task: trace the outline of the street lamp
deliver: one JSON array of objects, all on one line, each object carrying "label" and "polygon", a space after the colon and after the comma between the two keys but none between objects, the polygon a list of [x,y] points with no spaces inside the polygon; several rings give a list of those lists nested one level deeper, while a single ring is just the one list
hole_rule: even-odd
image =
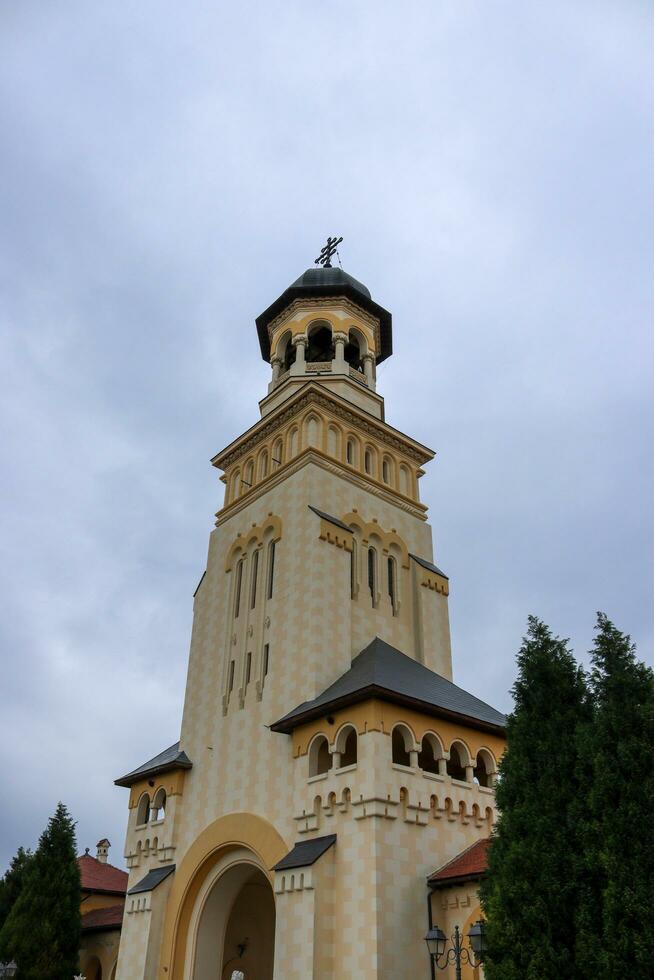
[{"label": "street lamp", "polygon": [[479,966],[483,961],[485,950],[485,928],[482,920],[478,920],[471,927],[468,933],[470,949],[463,947],[463,937],[457,924],[451,938],[452,946],[447,950],[447,938],[441,929],[435,925],[431,926],[425,938],[432,961],[437,968],[446,969],[449,963],[454,963],[456,971],[456,980],[461,980],[462,975],[461,970],[462,964],[468,964],[474,967]]},{"label": "street lamp", "polygon": [[17,963],[13,960],[7,963],[0,963],[0,978],[12,978],[16,977],[17,973]]}]

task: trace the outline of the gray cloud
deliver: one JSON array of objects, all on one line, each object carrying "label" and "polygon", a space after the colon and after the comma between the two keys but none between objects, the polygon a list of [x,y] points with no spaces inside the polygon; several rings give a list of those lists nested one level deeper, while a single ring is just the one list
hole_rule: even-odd
[{"label": "gray cloud", "polygon": [[60,797],[77,817],[80,848],[108,834],[117,861],[123,845],[126,796],[111,780],[172,742],[178,735],[191,622],[191,594],[203,569],[208,536],[222,492],[208,458],[255,420],[268,373],[258,354],[253,318],[312,261],[325,234],[344,234],[343,262],[394,315],[395,355],[379,375],[390,421],[438,450],[421,489],[431,508],[437,558],[452,577],[451,615],[458,682],[505,709],[526,614],[538,612],[584,656],[598,607],[635,635],[642,658],[654,662],[652,603],[652,331],[654,16],[648,3],[551,4],[539,10],[519,4],[371,3],[197,5],[145,2],[131,9],[69,2],[45,7],[25,0],[0,12],[1,231],[2,580],[0,626],[5,660],[1,722],[9,759],[9,788],[0,817],[0,864],[34,841]]}]

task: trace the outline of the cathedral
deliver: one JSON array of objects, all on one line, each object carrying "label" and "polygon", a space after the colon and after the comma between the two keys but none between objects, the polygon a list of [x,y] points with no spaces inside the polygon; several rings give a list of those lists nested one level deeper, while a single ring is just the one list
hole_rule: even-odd
[{"label": "cathedral", "polygon": [[[179,740],[115,782],[130,791],[125,854],[129,875],[115,977],[119,980],[399,980],[456,975],[433,964],[423,939],[433,923],[449,935],[456,925],[464,935],[480,916],[477,885],[495,816],[494,781],[505,738],[505,716],[452,682],[447,576],[433,554],[431,531],[418,483],[434,451],[390,425],[376,384],[377,366],[392,354],[392,318],[361,282],[331,264],[329,248],[319,264],[299,277],[255,320],[261,356],[272,367],[268,389],[259,403],[260,419],[212,458],[224,485],[224,498],[209,539],[206,569],[196,589],[184,710]],[[482,969],[468,965],[463,977],[482,977]]]}]

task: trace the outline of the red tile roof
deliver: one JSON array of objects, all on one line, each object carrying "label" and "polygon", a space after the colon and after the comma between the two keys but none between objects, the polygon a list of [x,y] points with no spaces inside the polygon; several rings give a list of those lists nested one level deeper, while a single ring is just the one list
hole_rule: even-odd
[{"label": "red tile roof", "polygon": [[491,838],[484,838],[476,842],[458,855],[428,878],[429,883],[433,888],[472,878],[477,878],[483,875],[487,869],[487,850]]},{"label": "red tile roof", "polygon": [[85,854],[78,858],[78,863],[80,870],[82,891],[99,892],[120,895],[124,895],[127,889],[128,873],[109,864],[100,862],[89,854]]},{"label": "red tile roof", "polygon": [[100,931],[121,928],[124,910],[124,906],[121,904],[104,908],[94,909],[82,915],[82,931]]}]

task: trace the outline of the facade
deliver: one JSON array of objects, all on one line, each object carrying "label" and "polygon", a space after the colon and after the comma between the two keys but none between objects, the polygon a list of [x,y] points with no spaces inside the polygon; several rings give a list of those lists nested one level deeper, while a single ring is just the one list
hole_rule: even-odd
[{"label": "facade", "polygon": [[78,860],[81,884],[82,939],[80,954],[80,968],[85,980],[115,980],[123,915],[128,881],[126,872],[110,864],[108,858],[110,842],[104,838],[97,843],[96,857],[91,856],[88,849]]},{"label": "facade", "polygon": [[504,743],[504,716],[452,683],[447,577],[434,562],[426,506],[419,500],[419,480],[434,452],[386,423],[383,399],[376,390],[376,366],[392,353],[392,316],[373,300],[367,288],[338,268],[309,269],[256,320],[261,353],[272,368],[271,383],[260,404],[260,420],[212,459],[226,488],[210,539],[206,570],[196,591],[181,740],[116,782],[130,789],[126,847],[129,881],[117,973],[118,980],[337,980],[394,980],[431,975],[424,937],[428,926],[429,875],[491,831],[495,812],[493,781]]}]

